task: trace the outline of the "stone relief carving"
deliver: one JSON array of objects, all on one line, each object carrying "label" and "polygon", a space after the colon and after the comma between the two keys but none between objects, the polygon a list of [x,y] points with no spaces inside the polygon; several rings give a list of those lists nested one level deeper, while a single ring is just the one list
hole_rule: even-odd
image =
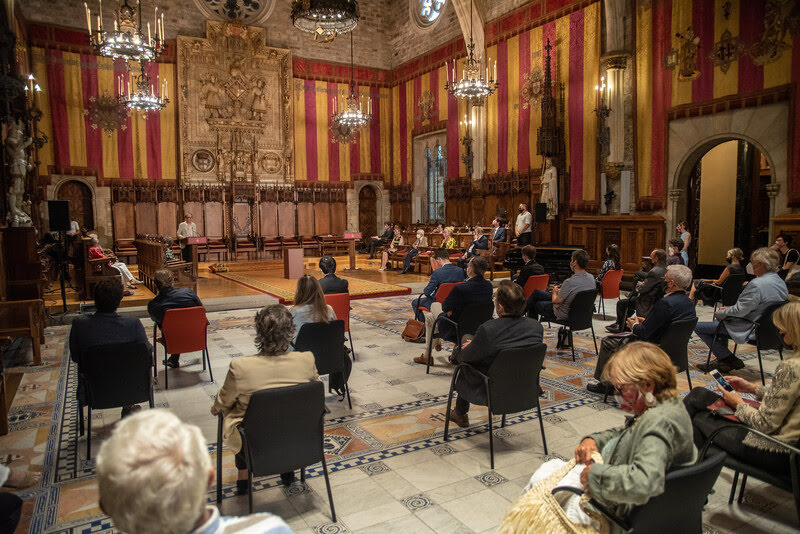
[{"label": "stone relief carving", "polygon": [[292,181],[292,168],[293,131],[291,91],[292,61],[291,51],[265,46],[265,29],[228,22],[206,21],[206,38],[178,37],[178,92],[181,117],[180,128],[182,155],[182,177],[184,181],[207,180],[209,172],[215,169],[216,180],[223,183],[242,182]]}]

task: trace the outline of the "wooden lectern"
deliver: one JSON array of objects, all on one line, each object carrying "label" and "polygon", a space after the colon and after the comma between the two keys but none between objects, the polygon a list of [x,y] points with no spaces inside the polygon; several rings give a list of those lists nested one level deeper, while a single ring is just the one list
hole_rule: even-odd
[{"label": "wooden lectern", "polygon": [[355,232],[351,233],[344,233],[344,239],[348,241],[349,268],[343,270],[347,271],[351,271],[358,270],[356,266],[356,261],[355,242],[363,237],[360,232]]},{"label": "wooden lectern", "polygon": [[303,248],[288,248],[284,250],[284,278],[291,280],[298,279],[302,276],[304,271],[303,260]]}]

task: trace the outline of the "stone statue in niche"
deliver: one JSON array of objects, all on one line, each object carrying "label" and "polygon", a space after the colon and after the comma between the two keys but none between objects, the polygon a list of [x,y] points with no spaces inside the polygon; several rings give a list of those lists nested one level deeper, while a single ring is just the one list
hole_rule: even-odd
[{"label": "stone statue in niche", "polygon": [[218,83],[217,76],[213,73],[201,79],[201,100],[206,110],[206,118],[222,118],[222,94],[223,92]]},{"label": "stone statue in niche", "polygon": [[251,108],[252,116],[252,120],[263,121],[266,119],[266,115],[269,111],[270,107],[266,87],[266,80],[260,79],[256,81],[252,91],[253,100]]},{"label": "stone statue in niche", "polygon": [[545,168],[542,174],[541,185],[541,192],[540,203],[547,203],[547,220],[554,220],[558,213],[558,195],[557,168],[553,166],[551,158],[545,158]]},{"label": "stone statue in niche", "polygon": [[8,211],[7,216],[7,221],[9,225],[14,227],[31,225],[31,217],[23,210],[24,206],[23,198],[25,191],[25,178],[28,171],[32,169],[32,165],[28,162],[26,150],[33,142],[32,138],[25,136],[22,123],[14,122],[5,142],[11,181],[7,194]]}]

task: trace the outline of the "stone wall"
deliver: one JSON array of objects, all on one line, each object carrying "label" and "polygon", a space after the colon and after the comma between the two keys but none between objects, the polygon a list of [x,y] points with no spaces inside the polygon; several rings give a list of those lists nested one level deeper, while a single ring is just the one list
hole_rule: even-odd
[{"label": "stone wall", "polygon": [[392,36],[389,41],[391,57],[391,67],[394,68],[440,46],[457,37],[461,34],[461,30],[456,12],[451,2],[448,2],[441,16],[440,20],[430,27],[421,29],[412,18],[409,6],[409,0],[394,0],[391,4]]}]

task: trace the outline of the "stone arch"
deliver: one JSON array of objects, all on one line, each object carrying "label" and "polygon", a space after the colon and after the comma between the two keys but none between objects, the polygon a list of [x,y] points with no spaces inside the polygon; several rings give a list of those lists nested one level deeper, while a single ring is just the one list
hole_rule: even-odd
[{"label": "stone arch", "polygon": [[390,219],[391,207],[389,200],[388,192],[385,188],[385,184],[381,181],[365,180],[354,180],[353,187],[347,190],[347,204],[348,208],[347,225],[348,231],[359,232],[359,198],[361,191],[364,187],[370,187],[374,189],[376,196],[376,230],[381,229],[384,223]]}]

